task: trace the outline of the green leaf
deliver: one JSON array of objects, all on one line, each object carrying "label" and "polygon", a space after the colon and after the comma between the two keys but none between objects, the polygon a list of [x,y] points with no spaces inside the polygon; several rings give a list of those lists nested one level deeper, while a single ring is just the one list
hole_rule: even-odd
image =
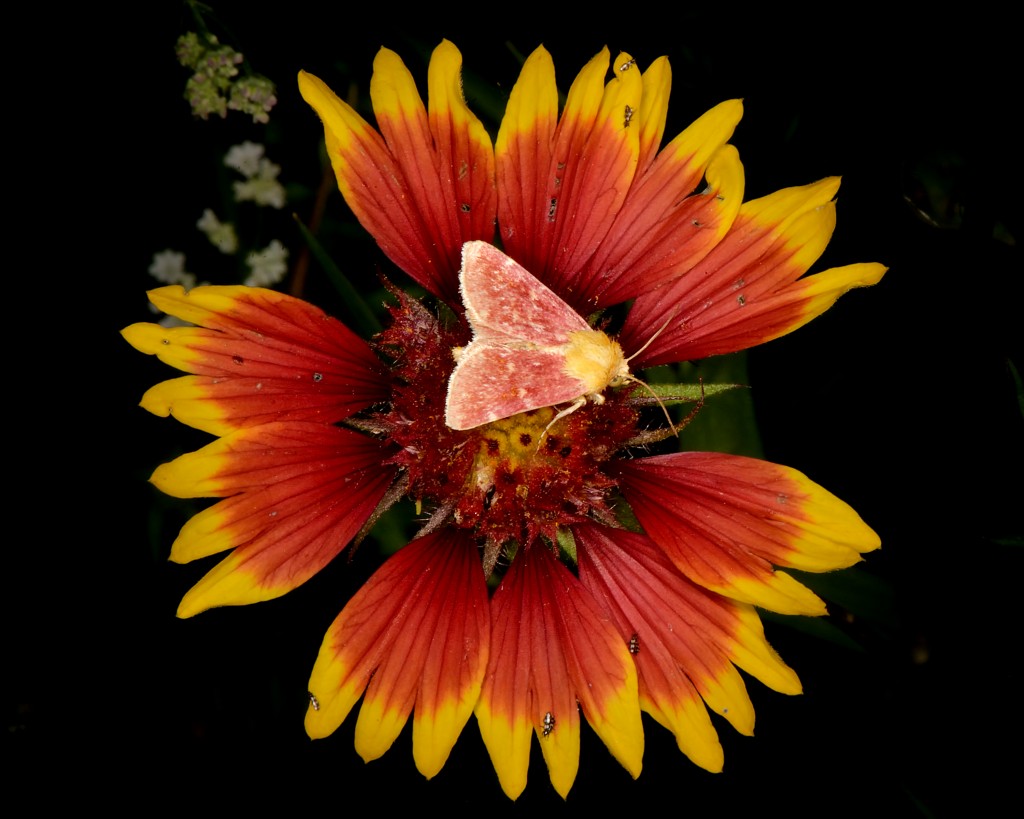
[{"label": "green leaf", "polygon": [[839,571],[822,573],[810,573],[792,569],[786,569],[797,580],[825,599],[837,604],[858,618],[878,623],[891,623],[896,619],[894,590],[888,582],[860,568],[854,567]]},{"label": "green leaf", "polygon": [[1018,407],[1023,417],[1024,415],[1024,382],[1018,369],[1012,359],[1007,359],[1007,366],[1014,383],[1018,402]]},{"label": "green leaf", "polygon": [[372,530],[372,538],[377,544],[382,554],[389,555],[395,553],[409,542],[409,533],[410,525],[413,519],[413,514],[409,504],[400,503],[392,506],[379,517]]},{"label": "green leaf", "polygon": [[783,615],[759,609],[759,613],[764,620],[775,622],[811,636],[843,647],[850,650],[861,652],[865,651],[864,647],[842,630],[826,618]]},{"label": "green leaf", "polygon": [[[675,387],[681,381],[686,381],[691,389],[698,380],[704,382],[705,398],[714,392],[716,399],[711,406],[703,406],[682,430],[680,436],[680,446],[683,450],[717,452],[763,458],[763,451],[754,409],[752,390],[734,388],[749,384],[746,352],[740,352],[702,360],[699,365],[687,363],[645,370],[645,378],[654,390],[664,385]],[[699,394],[699,382],[696,386]]]}]

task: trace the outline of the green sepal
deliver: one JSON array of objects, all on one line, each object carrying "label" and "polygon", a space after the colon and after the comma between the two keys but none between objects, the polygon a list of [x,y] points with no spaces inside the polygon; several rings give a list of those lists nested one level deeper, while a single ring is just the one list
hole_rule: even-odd
[{"label": "green sepal", "polygon": [[[692,451],[718,452],[757,458],[764,458],[753,402],[754,389],[725,390],[719,393],[712,412],[698,412],[680,435],[680,447]],[[709,384],[750,384],[747,368],[747,351],[704,359],[697,365],[685,363],[646,371],[652,380],[663,381],[676,380],[682,377],[691,382],[699,375],[704,383],[706,396]]]},{"label": "green sepal", "polygon": [[614,508],[616,519],[623,529],[634,533],[643,534],[644,532],[643,528],[636,517],[632,508],[625,498],[620,495],[615,499]]},{"label": "green sepal", "polygon": [[652,383],[645,387],[638,384],[631,386],[628,399],[632,405],[651,406],[658,404],[669,405],[684,403],[694,403],[734,389],[744,387],[744,385],[732,383],[696,384],[670,384]]},{"label": "green sepal", "polygon": [[562,553],[571,560],[574,565],[577,563],[577,550],[574,538],[571,531],[566,527],[559,526],[557,530],[556,535],[559,547]]}]

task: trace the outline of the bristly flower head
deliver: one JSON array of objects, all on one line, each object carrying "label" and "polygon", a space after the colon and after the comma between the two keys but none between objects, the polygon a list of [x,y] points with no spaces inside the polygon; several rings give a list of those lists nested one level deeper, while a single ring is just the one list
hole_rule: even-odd
[{"label": "bristly flower head", "polygon": [[[514,88],[495,144],[462,98],[459,51],[446,40],[434,52],[428,71],[429,109],[399,56],[381,48],[370,86],[376,129],[310,74],[299,74],[300,91],[323,120],[329,157],[348,205],[392,261],[455,315],[451,321],[394,287],[390,327],[367,343],[313,306],[273,291],[240,287],[161,288],[150,293],[154,305],[197,326],[172,329],[141,323],[124,330],[131,344],[190,374],[149,389],[142,406],[218,436],[218,441],[158,468],[151,480],[171,496],[223,498],[185,524],[170,557],[183,562],[231,550],[181,601],[179,616],[277,597],[304,583],[403,497],[427,515],[420,534],[388,560],[344,608],[327,633],[310,677],[306,729],[313,738],[333,733],[362,696],[355,732],[356,751],[367,761],[385,753],[412,715],[413,758],[424,776],[435,776],[473,713],[504,792],[514,799],[525,789],[532,737],[540,744],[553,787],[565,797],[578,771],[582,715],[633,777],[640,774],[644,743],[641,710],[672,732],[684,754],[709,771],[722,769],[723,755],[709,709],[748,735],[755,719],[739,668],[779,692],[796,694],[801,683],[766,642],[755,606],[787,614],[822,615],[826,605],[785,569],[821,572],[852,565],[880,542],[850,507],[794,469],[748,458],[705,452],[650,453],[650,443],[671,438],[638,385],[609,379],[570,412],[546,406],[464,430],[446,424],[449,375],[472,336],[458,278],[466,242],[494,243],[545,286],[583,318],[601,315],[601,332],[631,304],[614,340],[632,369],[741,350],[788,333],[823,312],[848,288],[877,283],[885,269],[859,263],[806,276],[832,235],[838,179],[828,179],[743,203],[743,166],[729,140],[742,112],[739,101],[722,102],[662,148],[671,75],[664,57],[643,72],[629,54],[598,53],[576,77],[560,115],[552,58],[540,47],[529,57]],[[522,389],[533,389],[537,375],[522,371]],[[522,317],[511,303],[509,326]]]},{"label": "bristly flower head", "polygon": [[276,103],[275,88],[272,82],[264,77],[249,76],[238,79],[232,86],[230,90],[230,96],[227,106],[230,110],[235,110],[251,115],[255,123],[265,124],[269,123],[269,113]]},{"label": "bristly flower head", "polygon": [[193,72],[186,84],[185,96],[196,116],[205,120],[212,114],[225,118],[229,109],[252,115],[254,123],[266,124],[269,120],[269,112],[277,102],[274,84],[265,77],[249,75],[236,79],[239,72],[238,66],[244,62],[244,56],[229,46],[221,45],[215,35],[207,32],[201,36],[192,31],[178,38],[176,52],[179,63]]}]

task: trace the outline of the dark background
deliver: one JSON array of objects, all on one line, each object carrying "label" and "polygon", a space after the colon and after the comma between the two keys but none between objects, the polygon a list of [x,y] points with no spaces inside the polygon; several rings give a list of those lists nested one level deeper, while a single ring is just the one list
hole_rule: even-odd
[{"label": "dark background", "polygon": [[[145,482],[152,468],[207,438],[136,407],[143,390],[174,373],[130,349],[117,334],[121,326],[148,318],[144,297],[153,252],[182,248],[217,187],[219,155],[243,138],[266,142],[303,219],[319,177],[320,123],[297,94],[294,76],[303,67],[336,87],[351,78],[365,97],[374,54],[382,44],[399,51],[424,89],[428,51],[446,36],[462,50],[470,96],[474,72],[507,93],[520,67],[508,43],[525,55],[542,41],[552,53],[562,90],[601,45],[630,51],[642,66],[667,53],[674,67],[668,138],[723,98],[743,97],[746,111],[735,137],[746,170],[747,199],[830,175],[842,175],[836,235],[818,267],[875,260],[891,268],[879,286],[851,293],[810,326],[749,353],[750,380],[766,458],[803,471],[854,506],[884,542],[830,600],[832,640],[774,619],[765,623],[769,639],[804,681],[805,695],[790,699],[748,682],[759,720],[752,740],[717,722],[726,753],[725,773],[710,776],[685,760],[668,732],[648,721],[644,773],[634,783],[585,728],[580,772],[566,806],[662,810],[689,816],[762,810],[798,815],[961,816],[960,796],[977,816],[1011,787],[1021,757],[1017,619],[1021,569],[1022,429],[1020,403],[1009,363],[1020,342],[1020,133],[1015,117],[1021,89],[1000,24],[974,9],[969,21],[890,21],[880,9],[792,19],[725,8],[684,11],[665,19],[649,8],[620,6],[612,16],[570,14],[548,4],[541,14],[505,7],[459,9],[487,25],[338,6],[329,11],[303,1],[256,7],[236,2],[216,3],[221,35],[278,85],[279,103],[266,130],[236,114],[223,121],[195,122],[181,96],[188,73],[175,62],[174,41],[193,26],[185,5],[130,6],[62,68],[60,86],[39,89],[57,123],[39,137],[62,185],[44,195],[75,227],[77,260],[47,274],[72,308],[37,367],[74,361],[67,378],[29,421],[44,425],[43,445],[24,466],[34,527],[15,536],[5,616],[11,662],[7,734],[25,771],[94,771],[87,793],[125,800],[124,780],[152,782],[151,795],[229,803],[284,794],[297,810],[318,802],[337,812],[411,805],[453,812],[527,811],[561,806],[537,752],[526,791],[514,805],[503,796],[472,720],[442,773],[428,783],[414,769],[408,730],[385,757],[365,766],[352,749],[353,714],[333,737],[313,743],[304,735],[305,683],[324,630],[378,560],[367,546],[279,601],[175,620],[176,602],[213,562],[181,567],[165,561],[176,530],[197,507],[163,498]],[[351,270],[374,275],[381,260],[367,241],[339,236],[333,248]],[[312,267],[307,296],[330,310],[332,295]],[[301,245],[286,212],[276,230],[289,247]],[[335,193],[327,210],[341,220],[345,206]],[[213,263],[190,251],[190,270]]]}]

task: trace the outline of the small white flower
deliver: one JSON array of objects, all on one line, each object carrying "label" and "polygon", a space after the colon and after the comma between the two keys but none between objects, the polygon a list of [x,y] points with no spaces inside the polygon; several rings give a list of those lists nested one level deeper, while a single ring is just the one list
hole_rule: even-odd
[{"label": "small white flower", "polygon": [[263,145],[247,140],[243,143],[231,147],[224,158],[224,164],[240,173],[247,179],[256,176],[260,169],[260,162],[264,155],[265,150]]},{"label": "small white flower", "polygon": [[246,258],[246,262],[250,269],[250,274],[243,283],[248,286],[258,286],[267,287],[276,284],[282,280],[287,272],[287,263],[288,251],[276,238],[265,248],[261,250],[250,252]]},{"label": "small white flower", "polygon": [[284,206],[286,198],[285,189],[276,179],[282,169],[264,156],[265,150],[263,145],[246,141],[229,149],[224,159],[224,164],[232,168],[245,177],[245,181],[233,183],[236,201],[252,201],[259,205],[270,206],[279,209]]},{"label": "small white flower", "polygon": [[148,271],[157,280],[166,284],[181,284],[188,290],[195,285],[195,276],[185,270],[185,254],[168,249],[154,254],[153,259]]},{"label": "small white flower", "polygon": [[201,218],[197,223],[197,228],[205,234],[212,244],[225,254],[232,254],[238,251],[238,239],[232,223],[221,223],[211,209],[205,209]]},{"label": "small white flower", "polygon": [[252,201],[259,205],[269,206],[279,209],[285,205],[286,193],[284,187],[277,181],[277,177],[281,170],[280,166],[276,165],[264,157],[259,160],[257,173],[249,178],[244,182],[234,182],[235,197],[237,201]]}]

